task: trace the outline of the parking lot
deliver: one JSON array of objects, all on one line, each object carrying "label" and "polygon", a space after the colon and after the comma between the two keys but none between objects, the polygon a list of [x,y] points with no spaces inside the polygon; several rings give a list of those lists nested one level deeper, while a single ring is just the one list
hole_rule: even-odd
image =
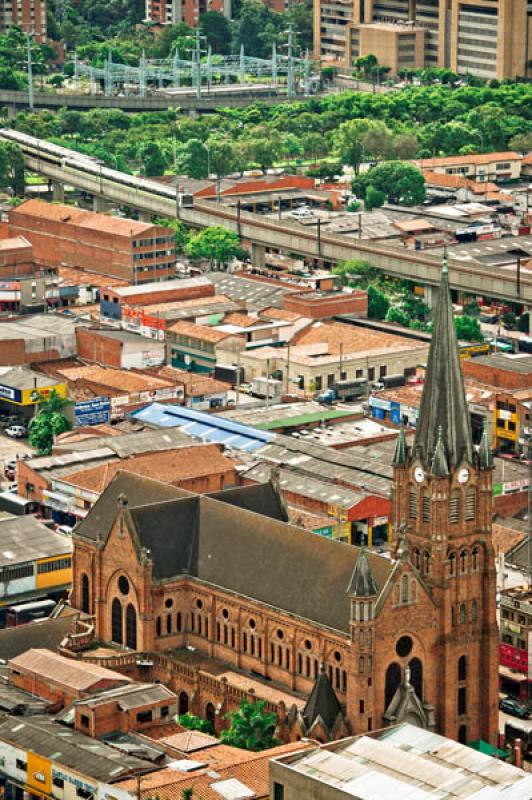
[{"label": "parking lot", "polygon": [[0,483],[4,490],[7,485],[12,483],[12,481],[6,481],[4,475],[4,471],[6,463],[24,455],[33,453],[32,449],[29,445],[27,439],[13,439],[6,435],[4,431],[0,431]]}]

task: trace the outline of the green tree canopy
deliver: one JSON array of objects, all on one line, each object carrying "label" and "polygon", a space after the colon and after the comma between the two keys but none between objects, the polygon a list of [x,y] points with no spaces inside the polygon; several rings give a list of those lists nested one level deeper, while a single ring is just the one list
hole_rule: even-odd
[{"label": "green tree canopy", "polygon": [[222,731],[220,738],[223,743],[244,749],[256,752],[271,748],[279,743],[275,736],[277,721],[275,713],[269,713],[265,711],[265,701],[249,702],[242,700],[238,710],[227,715],[231,722],[229,729]]},{"label": "green tree canopy", "polygon": [[178,219],[164,218],[159,218],[155,220],[155,224],[171,229],[174,233],[174,237],[176,252],[180,254],[185,252],[186,246],[189,236],[189,231],[182,221]]},{"label": "green tree canopy", "polygon": [[214,729],[212,724],[209,720],[205,720],[192,714],[187,712],[188,713],[178,716],[177,720],[180,725],[190,730],[197,730],[205,733],[214,734]]},{"label": "green tree canopy", "polygon": [[198,233],[190,237],[186,246],[186,252],[193,259],[208,259],[211,265],[226,264],[235,257],[241,254],[242,250],[237,234],[227,230],[219,225],[205,228]]},{"label": "green tree canopy", "polygon": [[138,150],[141,174],[150,177],[163,175],[168,163],[160,147],[155,141],[141,143]]},{"label": "green tree canopy", "polygon": [[5,187],[10,189],[14,195],[22,196],[24,194],[25,182],[25,167],[22,152],[19,146],[15,142],[0,142],[0,186]]},{"label": "green tree canopy", "polygon": [[179,172],[195,179],[203,179],[208,177],[209,158],[207,149],[201,140],[195,138],[191,138],[182,145],[177,151],[177,168]]},{"label": "green tree canopy", "polygon": [[478,319],[470,316],[459,316],[454,319],[456,332],[458,339],[461,340],[475,342],[482,342],[484,339]]},{"label": "green tree canopy", "polygon": [[379,120],[373,120],[362,118],[355,118],[342,123],[334,133],[333,138],[333,143],[336,153],[343,163],[352,167],[357,175],[361,163],[369,157],[375,157],[375,151],[381,157],[384,148],[388,146],[389,138],[389,131],[385,123]]},{"label": "green tree canopy", "polygon": [[385,294],[377,289],[372,285],[370,285],[367,290],[368,294],[368,316],[370,319],[383,320],[385,319],[390,305],[389,301]]},{"label": "green tree canopy", "polygon": [[37,450],[40,455],[47,455],[51,452],[55,436],[70,429],[71,425],[65,417],[63,412],[73,402],[62,398],[53,388],[48,397],[38,400],[38,412],[30,422],[29,431],[29,444]]},{"label": "green tree canopy", "polygon": [[231,37],[231,30],[229,20],[221,13],[214,11],[208,11],[200,15],[199,20],[200,29],[207,39],[208,44],[212,47],[213,54],[221,54],[226,55],[230,53]]},{"label": "green tree canopy", "polygon": [[372,187],[382,193],[389,202],[408,206],[420,204],[426,199],[425,179],[421,171],[413,165],[406,162],[392,161],[377,166],[358,176],[353,183],[353,190],[359,195],[364,197],[367,203],[369,187]]}]

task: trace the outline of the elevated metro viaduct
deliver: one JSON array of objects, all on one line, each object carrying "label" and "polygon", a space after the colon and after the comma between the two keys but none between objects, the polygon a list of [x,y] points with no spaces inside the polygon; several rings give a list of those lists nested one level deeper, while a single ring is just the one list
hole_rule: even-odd
[{"label": "elevated metro viaduct", "polygon": [[[65,148],[54,148],[65,152],[54,160],[45,157],[47,142],[26,135],[24,144],[19,142],[28,169],[49,178],[53,183],[55,200],[63,200],[64,186],[70,185],[93,196],[95,210],[104,210],[105,201],[139,210],[142,219],[177,216],[187,225],[198,228],[220,225],[238,234],[241,239],[251,243],[254,265],[261,266],[264,262],[266,248],[285,253],[295,253],[308,259],[320,259],[332,263],[361,258],[391,276],[410,280],[429,289],[427,294],[429,305],[433,305],[440,279],[441,265],[439,257],[359,241],[303,228],[294,223],[269,219],[256,214],[230,209],[214,202],[194,202],[193,208],[180,206],[177,191],[174,197],[170,189],[146,178],[134,178],[118,171],[91,163],[83,156]],[[500,269],[473,262],[465,263],[451,259],[449,280],[451,287],[465,293],[519,303],[532,308],[532,278],[524,274],[518,283],[513,274]],[[0,130],[0,138],[10,139],[11,130]]]}]

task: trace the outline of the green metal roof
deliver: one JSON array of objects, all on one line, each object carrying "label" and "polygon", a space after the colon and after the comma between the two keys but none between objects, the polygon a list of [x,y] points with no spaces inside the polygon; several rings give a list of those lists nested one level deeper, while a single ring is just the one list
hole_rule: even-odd
[{"label": "green metal roof", "polygon": [[493,746],[488,742],[484,740],[480,739],[468,743],[468,746],[484,754],[495,757],[495,756],[503,760],[508,758],[510,754],[509,751],[503,750]]},{"label": "green metal roof", "polygon": [[256,425],[257,428],[267,430],[284,427],[290,427],[299,426],[311,423],[329,420],[347,416],[351,416],[353,412],[349,410],[324,409],[317,412],[297,416],[278,419],[262,423]]}]

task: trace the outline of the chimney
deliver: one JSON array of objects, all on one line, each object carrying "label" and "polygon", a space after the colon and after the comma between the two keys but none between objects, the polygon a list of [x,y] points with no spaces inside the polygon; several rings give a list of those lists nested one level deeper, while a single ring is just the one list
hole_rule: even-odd
[{"label": "chimney", "polygon": [[520,738],[516,738],[514,744],[514,762],[516,767],[522,769],[522,741]]}]

